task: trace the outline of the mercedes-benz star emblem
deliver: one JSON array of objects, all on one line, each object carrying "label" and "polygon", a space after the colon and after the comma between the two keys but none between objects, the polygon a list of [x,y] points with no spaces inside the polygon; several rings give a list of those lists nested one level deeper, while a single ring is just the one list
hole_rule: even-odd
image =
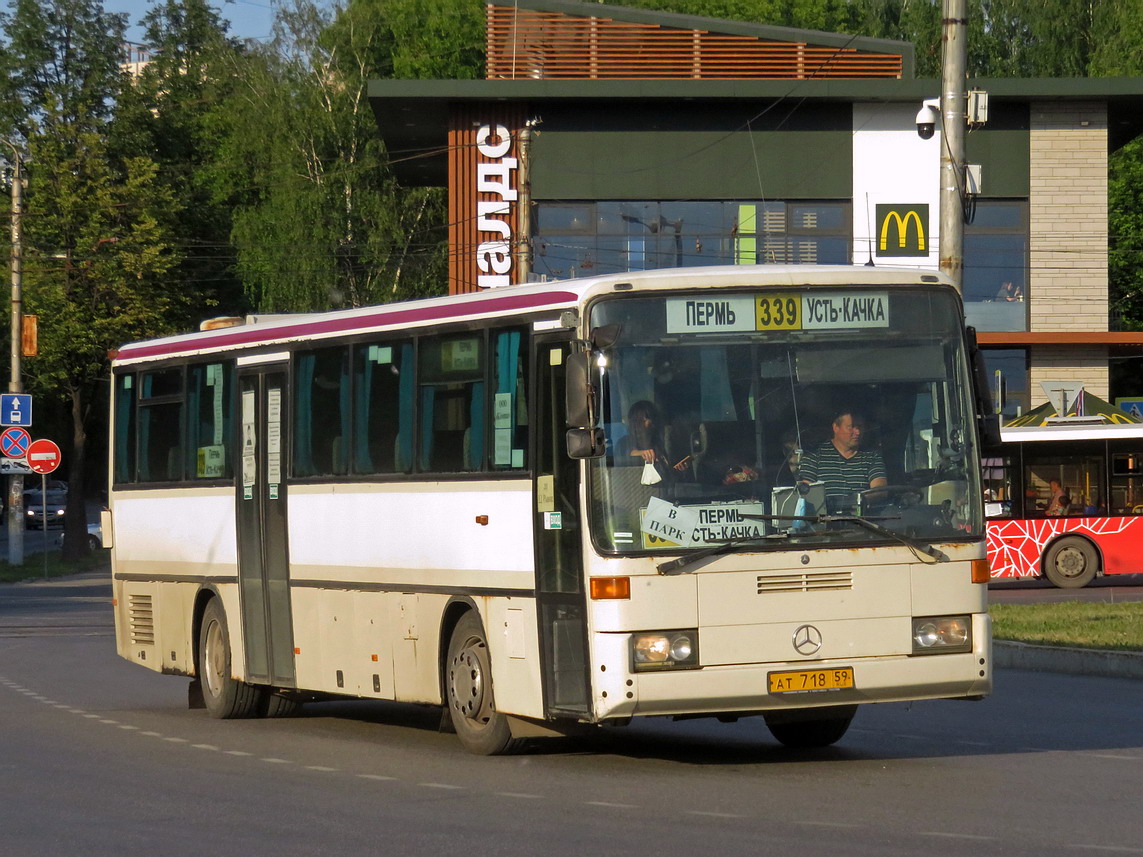
[{"label": "mercedes-benz star emblem", "polygon": [[822,634],[814,625],[801,625],[795,630],[792,640],[795,650],[800,654],[808,656],[814,654],[821,648],[823,640]]}]

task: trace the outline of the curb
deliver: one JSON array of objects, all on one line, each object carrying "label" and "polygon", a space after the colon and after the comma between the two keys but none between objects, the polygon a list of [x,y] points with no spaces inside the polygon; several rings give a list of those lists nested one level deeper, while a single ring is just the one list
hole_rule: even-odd
[{"label": "curb", "polygon": [[1074,675],[1116,678],[1143,679],[1143,652],[1126,652],[1057,647],[993,640],[993,662],[996,667],[1052,672]]}]

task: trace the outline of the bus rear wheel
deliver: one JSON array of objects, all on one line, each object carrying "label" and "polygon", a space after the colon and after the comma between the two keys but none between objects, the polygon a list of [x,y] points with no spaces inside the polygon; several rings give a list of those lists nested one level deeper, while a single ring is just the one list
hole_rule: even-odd
[{"label": "bus rear wheel", "polygon": [[523,743],[521,739],[513,738],[508,719],[495,710],[489,653],[484,630],[477,614],[469,612],[460,619],[452,633],[447,658],[446,700],[453,726],[463,746],[470,752],[481,755],[502,755],[518,751]]},{"label": "bus rear wheel", "polygon": [[1043,573],[1051,583],[1060,588],[1080,588],[1086,586],[1095,576],[1099,559],[1091,543],[1082,538],[1068,537],[1059,540],[1053,544],[1045,554],[1042,563]]},{"label": "bus rear wheel", "polygon": [[773,737],[786,747],[798,749],[809,749],[829,746],[840,740],[846,733],[856,713],[857,705],[851,705],[817,709],[765,712],[763,716]]},{"label": "bus rear wheel", "polygon": [[269,689],[236,680],[232,674],[231,648],[225,612],[219,598],[214,598],[207,605],[204,611],[200,628],[198,674],[201,684],[203,701],[209,714],[218,719],[232,719],[256,717],[260,715],[265,693]]}]

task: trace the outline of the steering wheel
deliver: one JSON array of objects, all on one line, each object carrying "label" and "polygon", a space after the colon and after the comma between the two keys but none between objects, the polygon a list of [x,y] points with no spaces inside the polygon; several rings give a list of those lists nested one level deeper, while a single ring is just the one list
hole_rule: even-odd
[{"label": "steering wheel", "polygon": [[924,497],[923,490],[913,485],[886,485],[861,491],[858,495],[862,509],[871,505],[888,505],[892,500],[902,506],[910,506],[919,505]]}]

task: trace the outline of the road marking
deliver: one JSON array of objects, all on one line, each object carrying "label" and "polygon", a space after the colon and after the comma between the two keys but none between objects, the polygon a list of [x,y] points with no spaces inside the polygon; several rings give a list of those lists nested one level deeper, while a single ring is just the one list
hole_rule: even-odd
[{"label": "road marking", "polygon": [[223,752],[226,755],[241,757],[248,757],[253,755],[253,753],[245,751],[237,750],[228,750]]},{"label": "road marking", "polygon": [[271,764],[291,764],[290,760],[272,757],[265,757],[260,760],[263,762]]},{"label": "road marking", "polygon": [[113,719],[99,718],[99,722],[103,724],[116,725],[120,722]]},{"label": "road marking", "polygon": [[336,772],[339,770],[337,768],[325,766],[315,765],[311,765],[309,766],[305,766],[305,769],[320,772]]},{"label": "road marking", "polygon": [[626,809],[633,809],[638,808],[638,805],[620,803],[596,801],[587,801],[585,805],[609,808]]},{"label": "road marking", "polygon": [[143,731],[138,734],[143,736],[154,737],[162,737],[161,733],[153,731]]},{"label": "road marking", "polygon": [[708,811],[686,811],[685,814],[690,815],[706,817],[723,818],[743,818],[744,816],[738,814]]},{"label": "road marking", "polygon": [[189,743],[188,739],[183,738],[179,737],[164,737],[163,740],[168,742],[175,743]]},{"label": "road marking", "polygon": [[1072,848],[1117,853],[1143,854],[1143,849],[1137,847],[1121,846],[1108,846],[1092,844],[1080,843],[1066,846]]},{"label": "road marking", "polygon": [[1096,758],[1116,760],[1135,761],[1140,761],[1139,757],[1135,756],[1116,754],[1085,753],[1084,755]]},{"label": "road marking", "polygon": [[519,799],[542,799],[543,796],[534,794],[501,792],[495,792],[494,794],[498,796]]},{"label": "road marking", "polygon": [[120,724],[119,728],[123,730],[134,731],[139,729],[139,727],[134,725],[128,724]]},{"label": "road marking", "polygon": [[358,778],[366,779],[376,781],[396,781],[398,778],[383,775],[371,774],[357,774]]},{"label": "road marking", "polygon": [[193,744],[192,747],[196,749],[215,751],[216,753],[220,748],[214,745],[208,744]]},{"label": "road marking", "polygon": [[935,831],[919,831],[918,835],[941,838],[956,839],[962,839],[976,841],[992,841],[997,838],[992,836]]},{"label": "road marking", "polygon": [[424,782],[416,784],[421,787],[448,790],[459,790],[463,788],[462,786],[443,783],[438,783]]}]

